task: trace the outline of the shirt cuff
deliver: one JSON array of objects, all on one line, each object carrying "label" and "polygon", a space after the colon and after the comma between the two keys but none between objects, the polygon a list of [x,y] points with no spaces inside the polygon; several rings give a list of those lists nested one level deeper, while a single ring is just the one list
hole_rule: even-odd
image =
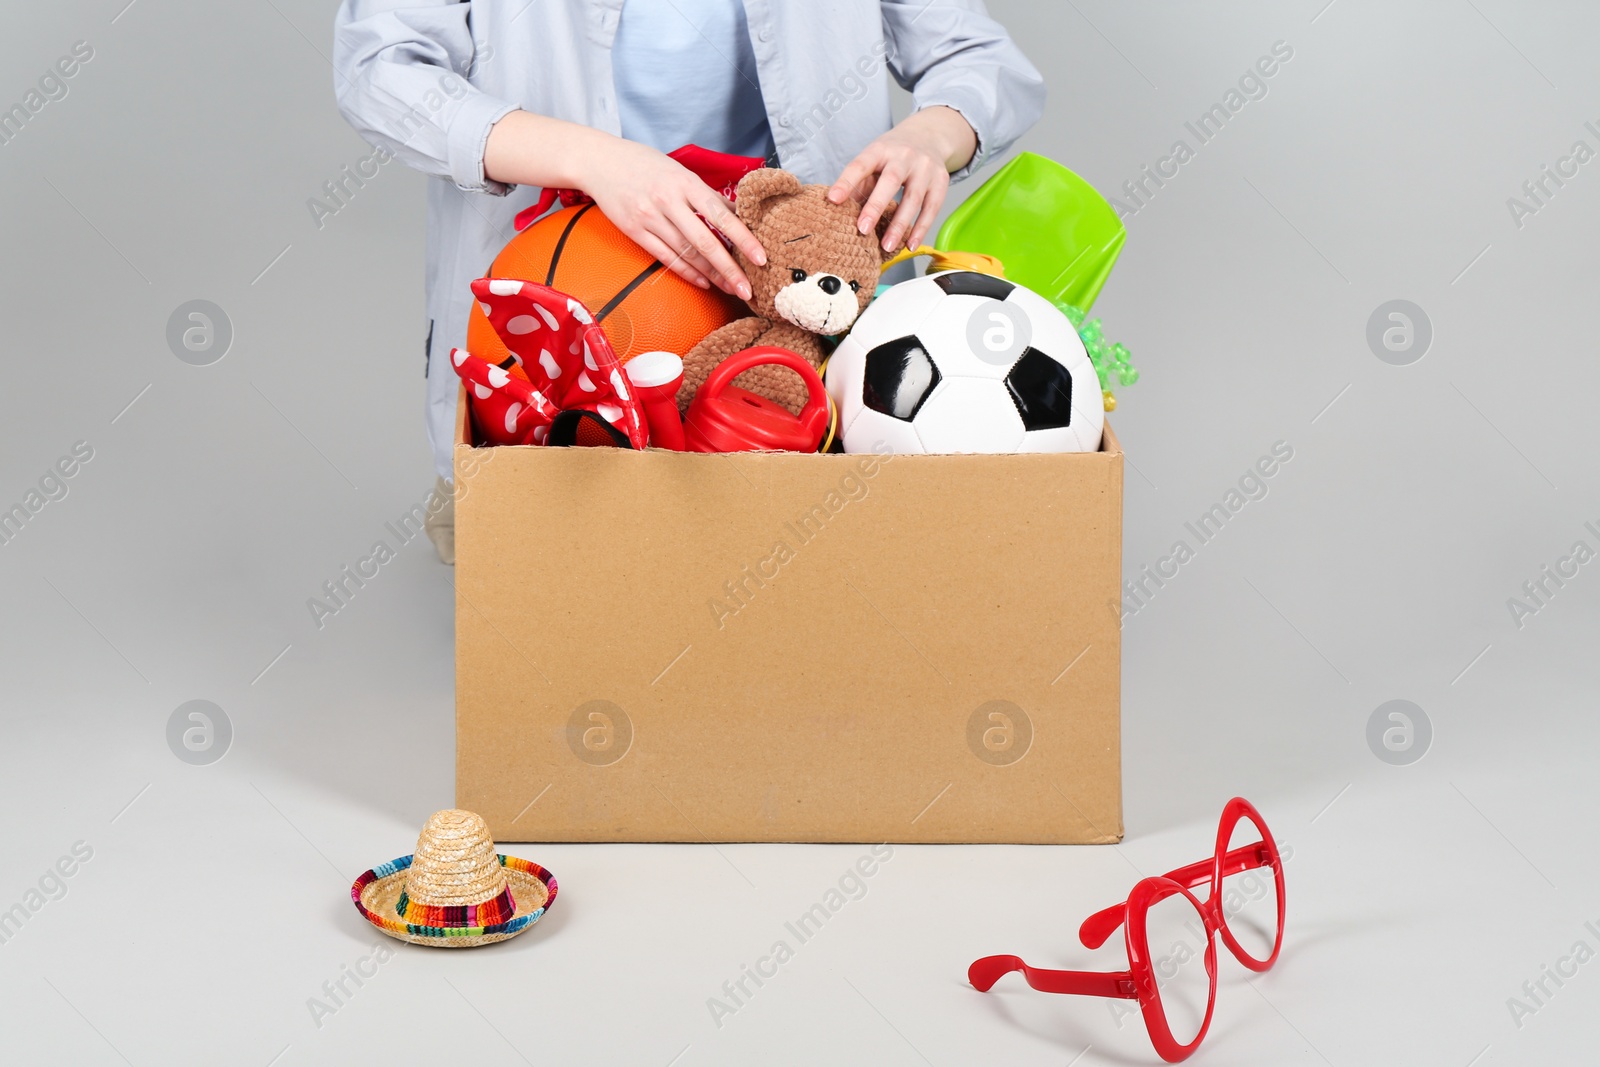
[{"label": "shirt cuff", "polygon": [[518,105],[481,93],[473,93],[463,103],[451,121],[447,135],[448,163],[451,177],[457,187],[465,192],[479,192],[499,196],[507,195],[513,186],[487,178],[484,172],[484,155],[489,132],[493,125],[506,115],[518,109]]},{"label": "shirt cuff", "polygon": [[955,86],[947,86],[925,98],[918,95],[916,100],[917,110],[938,106],[945,106],[959,113],[974,131],[976,144],[973,156],[967,164],[951,174],[951,182],[959,181],[978,171],[988,161],[990,154],[988,149],[991,139],[987,134],[983,122],[979,117],[987,111],[978,93]]}]

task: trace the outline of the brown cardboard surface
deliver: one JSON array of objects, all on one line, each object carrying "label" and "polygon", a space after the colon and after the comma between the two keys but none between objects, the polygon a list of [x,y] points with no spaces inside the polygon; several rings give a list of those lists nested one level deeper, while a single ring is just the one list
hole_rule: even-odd
[{"label": "brown cardboard surface", "polygon": [[463,408],[457,447],[457,805],[483,813],[498,841],[821,841],[1106,843],[1121,839],[1119,712],[1122,452],[1109,428],[1100,453],[1067,455],[897,456],[762,454],[705,455],[576,448],[470,448]]}]

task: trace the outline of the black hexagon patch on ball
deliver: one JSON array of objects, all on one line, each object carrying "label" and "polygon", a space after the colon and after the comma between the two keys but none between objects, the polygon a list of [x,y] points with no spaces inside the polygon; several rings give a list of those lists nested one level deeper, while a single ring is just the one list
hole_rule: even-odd
[{"label": "black hexagon patch on ball", "polygon": [[1029,346],[1003,380],[1028,431],[1067,427],[1071,425],[1072,407],[1072,377],[1065,365]]},{"label": "black hexagon patch on ball", "polygon": [[863,403],[868,408],[896,419],[909,422],[913,419],[924,402],[941,380],[941,374],[919,339],[914,336],[907,336],[878,345],[866,354],[863,384]]},{"label": "black hexagon patch on ball", "polygon": [[972,295],[1004,301],[1016,287],[1016,284],[992,275],[968,271],[957,271],[934,276],[933,281],[948,295]]}]

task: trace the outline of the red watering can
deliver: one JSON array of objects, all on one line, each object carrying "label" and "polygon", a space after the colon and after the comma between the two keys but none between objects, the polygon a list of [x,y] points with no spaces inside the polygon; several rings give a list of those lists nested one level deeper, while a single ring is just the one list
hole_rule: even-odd
[{"label": "red watering can", "polygon": [[[758,346],[741,351],[718,364],[696,394],[689,407],[683,425],[687,450],[696,452],[777,451],[816,452],[829,424],[828,398],[821,377],[805,359],[786,349],[770,346]],[[783,366],[799,374],[807,386],[809,399],[798,417],[770,400],[732,385],[732,380],[751,368],[769,364]]]},{"label": "red watering can", "polygon": [[[665,351],[641,353],[624,365],[635,395],[643,406],[649,427],[650,444],[667,450],[706,452],[763,450],[816,451],[829,422],[828,399],[819,375],[805,360],[788,350],[768,345],[741,351],[717,366],[693,399],[686,420],[679,417],[676,397],[683,379],[682,358]],[[732,380],[750,368],[765,364],[778,364],[796,371],[808,385],[809,401],[799,416],[760,396],[731,385]]]}]

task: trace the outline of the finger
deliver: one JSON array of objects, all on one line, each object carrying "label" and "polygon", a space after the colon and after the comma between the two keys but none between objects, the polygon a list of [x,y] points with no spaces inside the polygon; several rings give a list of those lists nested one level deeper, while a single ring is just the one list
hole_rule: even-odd
[{"label": "finger", "polygon": [[875,169],[865,174],[853,184],[847,198],[863,204],[878,181],[878,173]]},{"label": "finger", "polygon": [[859,199],[859,194],[868,184],[868,180],[877,173],[883,161],[883,148],[874,141],[847,165],[829,191],[828,197],[831,202],[838,204],[852,197]]},{"label": "finger", "polygon": [[686,257],[653,233],[643,232],[638,235],[628,235],[670,271],[702,289],[709,289],[711,282]]},{"label": "finger", "polygon": [[[885,251],[892,251],[900,247],[903,240],[913,229],[925,207],[929,181],[921,176],[914,176],[907,181],[900,203],[884,236],[882,244]],[[907,241],[905,247],[911,247],[911,242]]]},{"label": "finger", "polygon": [[[721,287],[720,283],[716,281],[721,275],[687,237],[668,221],[661,219],[658,232],[665,243],[670,247],[678,250],[675,254],[686,264],[707,279],[709,283]],[[697,222],[703,230],[705,225]]]},{"label": "finger", "polygon": [[676,244],[681,250],[684,261],[720,288],[720,284],[713,280],[720,276],[715,269],[705,258],[686,238],[679,237]]},{"label": "finger", "polygon": [[685,203],[668,210],[668,221],[675,225],[688,241],[709,264],[711,277],[724,290],[745,300],[750,299],[751,289],[748,281],[726,249],[710,230]]},{"label": "finger", "polygon": [[[670,268],[685,267],[706,283],[706,287],[715,286],[721,288],[718,273],[695,246],[690,237],[685,235],[671,220],[659,215],[651,224],[651,232],[667,251],[667,258],[662,258],[662,262]],[[700,231],[706,231],[705,224],[696,219],[696,225]]]},{"label": "finger", "polygon": [[880,174],[875,187],[858,219],[858,230],[864,234],[871,232],[892,201],[895,193],[901,186],[904,176],[904,169],[896,163],[888,163]]},{"label": "finger", "polygon": [[737,282],[730,282],[726,277],[726,269],[713,263],[709,257],[710,248],[702,249],[706,234],[710,236],[712,247],[725,252],[725,247],[709,230],[705,223],[691,213],[689,217],[694,222],[677,225],[673,219],[663,220],[662,225],[670,228],[672,235],[668,239],[672,246],[678,248],[683,259],[710,280],[712,285],[738,295],[736,291]]},{"label": "finger", "polygon": [[707,221],[737,246],[747,258],[759,266],[765,266],[767,258],[764,248],[759,240],[738,218],[724,198],[707,187],[706,194],[697,205],[697,209]]},{"label": "finger", "polygon": [[678,249],[677,254],[681,262],[697,272],[707,281],[708,286],[721,288],[718,272],[712,267],[686,237],[674,232],[668,240],[671,247]]},{"label": "finger", "polygon": [[950,183],[948,172],[941,170],[934,178],[928,190],[919,218],[908,243],[909,248],[921,246],[938,215],[947,197]]}]

